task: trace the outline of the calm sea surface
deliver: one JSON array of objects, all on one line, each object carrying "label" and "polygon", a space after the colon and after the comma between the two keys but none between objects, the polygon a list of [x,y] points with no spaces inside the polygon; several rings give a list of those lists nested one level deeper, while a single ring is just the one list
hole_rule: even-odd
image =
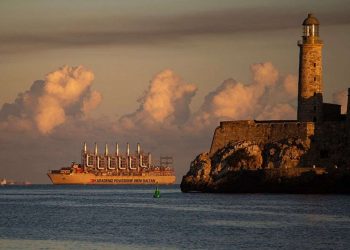
[{"label": "calm sea surface", "polygon": [[198,193],[184,194],[180,192],[179,186],[161,187],[161,199],[152,198],[154,187],[148,186],[68,186],[34,185],[26,187],[0,187],[0,249],[7,249],[278,249],[350,249],[350,196],[342,195],[289,195],[255,194],[202,194]]}]

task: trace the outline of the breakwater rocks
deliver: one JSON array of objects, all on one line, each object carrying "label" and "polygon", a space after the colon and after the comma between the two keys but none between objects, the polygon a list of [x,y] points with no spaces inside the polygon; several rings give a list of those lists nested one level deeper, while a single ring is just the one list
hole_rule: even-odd
[{"label": "breakwater rocks", "polygon": [[302,167],[304,158],[309,148],[301,139],[288,139],[270,143],[259,145],[251,141],[245,141],[231,142],[211,156],[207,153],[203,153],[199,155],[192,161],[189,172],[183,177],[181,184],[181,190],[184,192],[216,192],[239,193],[257,193],[261,192],[282,193],[350,193],[350,169],[334,166],[331,168],[323,168],[314,166],[310,167]]}]

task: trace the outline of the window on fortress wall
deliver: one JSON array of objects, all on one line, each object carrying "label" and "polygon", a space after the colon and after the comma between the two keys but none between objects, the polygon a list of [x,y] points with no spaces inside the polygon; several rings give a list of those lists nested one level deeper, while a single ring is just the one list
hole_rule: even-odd
[{"label": "window on fortress wall", "polygon": [[316,111],[316,106],[314,106],[314,111]]},{"label": "window on fortress wall", "polygon": [[315,117],[313,117],[313,122],[317,122],[317,118]]},{"label": "window on fortress wall", "polygon": [[314,81],[316,81],[316,77],[314,77]]},{"label": "window on fortress wall", "polygon": [[316,63],[314,63],[314,67],[316,67]]},{"label": "window on fortress wall", "polygon": [[320,158],[323,159],[330,157],[329,156],[329,151],[324,149],[325,150],[321,150],[320,153]]}]

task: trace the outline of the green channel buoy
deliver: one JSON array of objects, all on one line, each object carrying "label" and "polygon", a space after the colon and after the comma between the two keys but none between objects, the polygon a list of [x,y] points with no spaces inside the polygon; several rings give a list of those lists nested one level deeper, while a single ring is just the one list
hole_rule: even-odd
[{"label": "green channel buoy", "polygon": [[160,198],[160,191],[157,186],[153,196],[155,198]]}]

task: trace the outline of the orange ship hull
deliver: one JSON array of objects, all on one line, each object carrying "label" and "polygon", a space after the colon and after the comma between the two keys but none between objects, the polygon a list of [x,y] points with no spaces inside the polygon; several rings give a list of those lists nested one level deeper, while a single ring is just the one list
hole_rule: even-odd
[{"label": "orange ship hull", "polygon": [[68,174],[56,173],[48,173],[48,175],[53,184],[60,184],[71,185],[75,184],[107,185],[123,185],[127,184],[142,185],[152,184],[167,185],[174,184],[177,178],[173,175],[130,175],[126,176],[112,175],[101,175],[97,176],[92,173],[72,173]]}]

